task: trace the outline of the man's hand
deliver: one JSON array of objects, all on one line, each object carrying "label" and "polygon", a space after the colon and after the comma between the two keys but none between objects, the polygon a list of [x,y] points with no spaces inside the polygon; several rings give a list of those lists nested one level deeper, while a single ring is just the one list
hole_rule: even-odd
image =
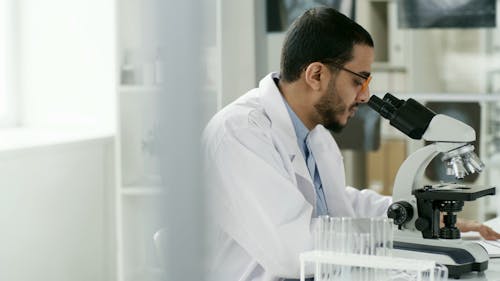
[{"label": "man's hand", "polygon": [[461,232],[475,231],[479,233],[486,240],[495,240],[500,239],[500,233],[497,232],[491,228],[483,224],[479,223],[475,221],[461,219],[457,219],[457,223],[456,224],[457,228],[459,228]]},{"label": "man's hand", "polygon": [[500,233],[498,233],[491,228],[483,224],[481,224],[478,231],[484,239],[489,240],[495,240],[500,239]]}]

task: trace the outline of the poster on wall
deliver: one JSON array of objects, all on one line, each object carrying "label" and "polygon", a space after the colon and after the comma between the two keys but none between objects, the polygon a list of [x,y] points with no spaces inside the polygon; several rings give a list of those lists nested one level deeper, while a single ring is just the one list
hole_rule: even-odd
[{"label": "poster on wall", "polygon": [[278,32],[285,31],[291,23],[307,9],[320,6],[325,6],[332,7],[354,20],[355,16],[355,0],[266,0],[267,28],[267,32]]},{"label": "poster on wall", "polygon": [[428,0],[424,1],[408,0],[398,0],[398,24],[400,28],[492,28],[496,27],[496,0]]}]

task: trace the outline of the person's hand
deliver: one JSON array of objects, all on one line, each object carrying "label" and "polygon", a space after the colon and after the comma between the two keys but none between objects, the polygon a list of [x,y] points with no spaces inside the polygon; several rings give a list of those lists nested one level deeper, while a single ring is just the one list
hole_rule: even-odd
[{"label": "person's hand", "polygon": [[478,231],[485,240],[495,240],[500,239],[500,233],[499,233],[495,231],[491,228],[490,227],[483,224],[482,223],[479,227]]},{"label": "person's hand", "polygon": [[479,233],[485,240],[495,240],[500,239],[500,233],[497,232],[490,227],[475,221],[468,220],[458,219],[456,224],[457,228],[459,228],[461,232],[475,231]]}]

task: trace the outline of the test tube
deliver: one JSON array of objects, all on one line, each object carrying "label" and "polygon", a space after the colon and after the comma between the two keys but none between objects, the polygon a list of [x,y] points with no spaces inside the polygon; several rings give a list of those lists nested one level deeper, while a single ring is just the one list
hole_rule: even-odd
[{"label": "test tube", "polygon": [[343,235],[342,240],[344,241],[342,249],[342,253],[351,253],[352,251],[352,239],[353,228],[352,226],[353,222],[352,218],[346,217],[342,217],[341,220],[341,234]]},{"label": "test tube", "polygon": [[[371,236],[370,238],[370,233],[360,233],[359,236],[359,254],[362,255],[369,255],[370,253],[370,242]],[[360,267],[359,270],[359,276],[358,280],[364,281],[368,281],[372,280],[370,275],[371,271],[370,268],[364,267]]]},{"label": "test tube", "polygon": [[436,264],[436,267],[434,273],[434,280],[437,281],[444,281],[448,280],[448,268],[444,265],[440,264]]},{"label": "test tube", "polygon": [[[353,232],[354,234],[353,225],[353,219],[349,217],[343,217],[342,220],[342,229],[341,231],[344,239],[343,240],[343,253],[349,254],[353,253],[354,249],[353,244]],[[341,269],[342,276],[342,280],[352,280],[351,275],[351,266],[342,266]]]},{"label": "test tube", "polygon": [[[329,216],[321,216],[319,217],[320,221],[320,241],[319,250],[323,252],[329,251],[328,250],[328,240],[329,220]],[[321,263],[317,269],[316,268],[317,273],[315,277],[319,280],[322,281],[326,280],[326,265]]]},{"label": "test tube", "polygon": [[376,255],[377,253],[377,247],[379,235],[378,234],[378,227],[376,218],[371,218],[370,221],[370,233],[371,237],[370,244],[370,254],[372,255]]},{"label": "test tube", "polygon": [[[384,249],[384,221],[382,217],[377,217],[373,218],[370,218],[370,233],[371,237],[370,246],[370,254],[372,255],[381,256],[385,254]],[[370,269],[370,275],[377,280],[380,280],[384,279],[384,275],[385,271],[378,269]]]},{"label": "test tube", "polygon": [[[337,240],[336,239],[335,234],[336,221],[338,221],[338,218],[330,217],[329,220],[329,227],[328,231],[329,241],[329,246],[328,250],[331,252],[335,252]],[[326,265],[327,277],[328,280],[332,280],[334,279],[335,269],[335,265],[331,264]]]},{"label": "test tube", "polygon": [[319,219],[319,233],[320,231],[319,240],[319,250],[322,251],[326,251],[327,249],[327,234],[329,217],[327,216],[320,216]]},{"label": "test tube", "polygon": [[320,245],[321,231],[321,220],[320,218],[316,218],[315,221],[313,228],[313,242],[314,250],[319,250]]},{"label": "test tube", "polygon": [[394,226],[393,219],[389,218],[385,218],[383,219],[384,231],[384,243],[385,255],[388,256],[392,256],[393,249],[394,231]]},{"label": "test tube", "polygon": [[425,281],[444,281],[448,280],[448,268],[445,266],[441,264],[436,264],[435,268],[431,271],[424,272],[422,275],[422,280]]}]

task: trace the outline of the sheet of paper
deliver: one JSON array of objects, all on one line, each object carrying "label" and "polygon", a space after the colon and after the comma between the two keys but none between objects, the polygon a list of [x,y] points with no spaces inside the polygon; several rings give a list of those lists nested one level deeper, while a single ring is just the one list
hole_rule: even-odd
[{"label": "sheet of paper", "polygon": [[489,257],[492,258],[500,258],[500,242],[498,241],[478,240],[479,241],[474,241],[484,247],[488,253]]},{"label": "sheet of paper", "polygon": [[481,240],[482,238],[479,232],[471,231],[467,232],[462,232],[461,235],[462,240]]},{"label": "sheet of paper", "polygon": [[490,227],[495,230],[495,231],[500,232],[500,218],[496,218],[489,220],[483,223],[486,225]]},{"label": "sheet of paper", "polygon": [[[478,232],[465,232],[467,233],[462,233],[461,237],[462,236],[464,240],[476,240],[478,241],[474,241],[478,243],[486,249],[491,259],[492,258],[500,258],[500,240],[492,241],[482,239]],[[500,218],[497,218],[484,222],[485,225],[489,226],[493,229],[498,232],[500,232]]]}]

